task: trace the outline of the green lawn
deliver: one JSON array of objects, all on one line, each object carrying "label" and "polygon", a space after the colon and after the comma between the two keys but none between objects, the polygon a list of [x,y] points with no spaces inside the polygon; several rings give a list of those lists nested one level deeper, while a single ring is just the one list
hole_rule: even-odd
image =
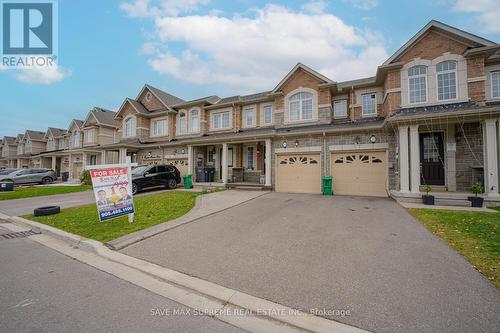
[{"label": "green lawn", "polygon": [[103,222],[99,222],[95,203],[88,205],[64,209],[60,214],[38,217],[31,215],[24,216],[24,218],[46,224],[63,230],[72,233],[100,241],[105,242],[148,227],[171,220],[175,219],[187,213],[194,205],[199,192],[192,192],[172,191],[148,195],[140,196],[134,198],[134,203],[136,211],[135,216],[135,221],[132,223],[128,223],[127,216],[125,216]]},{"label": "green lawn", "polygon": [[448,243],[454,249],[463,256],[479,271],[490,279],[496,286],[500,288],[500,213],[457,211],[422,209],[409,209],[410,213],[419,220],[432,232]]},{"label": "green lawn", "polygon": [[43,186],[21,187],[15,187],[14,192],[0,192],[0,200],[7,200],[25,198],[43,196],[53,195],[58,194],[64,194],[84,191],[92,189],[92,186],[80,185],[82,186]]}]

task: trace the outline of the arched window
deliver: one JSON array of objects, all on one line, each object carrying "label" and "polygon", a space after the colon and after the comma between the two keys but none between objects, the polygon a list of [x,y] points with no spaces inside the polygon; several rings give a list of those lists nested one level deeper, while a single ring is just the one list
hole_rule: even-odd
[{"label": "arched window", "polygon": [[135,125],[135,117],[131,116],[126,118],[125,118],[123,126],[123,136],[126,137],[131,137],[135,136],[135,130],[136,132]]},{"label": "arched window", "polygon": [[178,115],[178,133],[182,134],[187,133],[187,116],[185,111],[181,111]]},{"label": "arched window", "polygon": [[423,66],[415,66],[408,69],[409,85],[409,103],[423,103],[427,101],[427,67]]},{"label": "arched window", "polygon": [[190,132],[195,133],[199,132],[200,130],[200,124],[199,111],[196,107],[195,109],[191,109],[190,114]]},{"label": "arched window", "polygon": [[289,97],[288,101],[289,105],[289,120],[292,121],[309,120],[313,118],[313,100],[314,94],[307,92],[299,92]]},{"label": "arched window", "polygon": [[437,88],[438,100],[449,100],[457,98],[457,63],[454,61],[444,61],[436,65],[437,81]]}]

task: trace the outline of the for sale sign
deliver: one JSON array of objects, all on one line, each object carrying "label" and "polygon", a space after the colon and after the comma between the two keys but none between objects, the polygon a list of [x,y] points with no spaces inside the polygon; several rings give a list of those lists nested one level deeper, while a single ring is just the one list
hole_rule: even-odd
[{"label": "for sale sign", "polygon": [[130,168],[126,166],[120,167],[115,167],[103,168],[103,166],[99,166],[98,168],[90,170],[95,198],[100,222],[106,220],[128,214],[134,213],[134,206],[133,202],[131,181]]}]

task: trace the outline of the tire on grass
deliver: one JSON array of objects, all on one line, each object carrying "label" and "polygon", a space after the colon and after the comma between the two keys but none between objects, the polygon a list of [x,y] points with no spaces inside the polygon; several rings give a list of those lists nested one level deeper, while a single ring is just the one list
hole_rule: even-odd
[{"label": "tire on grass", "polygon": [[44,206],[46,207],[41,207],[34,209],[34,216],[43,216],[52,215],[60,213],[60,206]]}]

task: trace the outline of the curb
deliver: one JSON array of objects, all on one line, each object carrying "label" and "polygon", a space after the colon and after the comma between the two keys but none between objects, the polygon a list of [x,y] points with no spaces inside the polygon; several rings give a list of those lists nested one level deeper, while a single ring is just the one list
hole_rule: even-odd
[{"label": "curb", "polygon": [[[241,308],[250,312],[249,317],[270,321],[293,328],[293,327],[315,333],[362,333],[367,331],[335,321],[330,320],[310,314],[234,290],[151,263],[113,251],[100,242],[82,237],[36,222],[17,217],[8,217],[8,222],[38,231],[51,236],[69,245],[74,249],[78,248],[85,251],[93,253],[100,257],[136,270],[158,279],[178,286],[186,290],[188,295],[195,293],[210,300],[215,300],[221,303],[230,310],[236,308]],[[241,320],[225,315],[221,315],[216,318],[252,332],[261,332],[259,328]]]},{"label": "curb", "polygon": [[190,218],[190,215],[193,215],[197,209],[199,209],[202,203],[203,199],[207,194],[198,196],[196,199],[195,206],[186,214],[176,219],[164,222],[154,226],[129,234],[103,244],[113,250],[120,250],[141,241],[167,231],[188,223],[194,222],[200,219],[216,214],[243,204],[270,193],[269,191],[262,191],[262,194],[227,207],[223,209],[197,217]]}]

